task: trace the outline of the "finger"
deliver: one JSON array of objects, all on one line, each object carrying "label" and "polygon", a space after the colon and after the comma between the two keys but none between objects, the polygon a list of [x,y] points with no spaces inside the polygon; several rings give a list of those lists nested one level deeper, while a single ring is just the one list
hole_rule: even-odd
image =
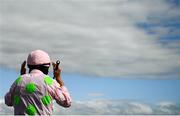
[{"label": "finger", "polygon": [[53,69],[55,69],[56,65],[56,63],[52,62]]},{"label": "finger", "polygon": [[26,63],[26,61],[24,61],[21,66],[20,74],[22,75],[26,73],[26,67],[25,69]]}]

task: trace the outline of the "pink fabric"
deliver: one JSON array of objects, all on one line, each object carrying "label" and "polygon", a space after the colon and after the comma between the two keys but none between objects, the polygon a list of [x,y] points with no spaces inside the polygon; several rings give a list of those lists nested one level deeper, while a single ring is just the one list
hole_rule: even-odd
[{"label": "pink fabric", "polygon": [[49,55],[45,52],[41,50],[37,50],[33,51],[28,55],[27,62],[28,65],[38,65],[48,63],[50,63],[50,59]]},{"label": "pink fabric", "polygon": [[[5,96],[5,104],[9,106],[13,106],[14,108],[14,114],[17,115],[27,115],[26,110],[28,104],[34,105],[35,106],[37,111],[36,115],[52,115],[53,111],[53,102],[52,102],[48,105],[44,105],[41,100],[43,96],[48,95],[50,95],[52,100],[54,100],[60,105],[64,107],[69,107],[71,104],[71,98],[69,93],[66,87],[64,86],[60,86],[58,82],[57,84],[57,81],[52,79],[53,81],[54,82],[50,85],[47,85],[45,82],[44,77],[47,75],[45,75],[40,71],[36,69],[33,69],[30,74],[28,74],[22,75],[22,80],[21,82],[17,84],[16,82],[13,83],[9,91]],[[29,83],[33,83],[35,84],[37,89],[36,90],[34,93],[30,94],[25,91],[25,86]],[[16,96],[14,95],[19,95],[21,100],[20,104],[17,105],[13,104],[13,96]]]}]

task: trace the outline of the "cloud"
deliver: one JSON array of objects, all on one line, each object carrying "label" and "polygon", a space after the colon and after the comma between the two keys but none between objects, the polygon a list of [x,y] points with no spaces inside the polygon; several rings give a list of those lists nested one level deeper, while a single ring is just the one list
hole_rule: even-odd
[{"label": "cloud", "polygon": [[162,113],[171,114],[179,114],[180,112],[179,111],[180,107],[175,104],[176,103],[170,102],[161,102],[157,104],[157,109],[156,110],[158,111],[154,111],[158,113],[159,111],[159,114],[164,114]]},{"label": "cloud", "polygon": [[13,115],[14,111],[12,107],[10,107],[6,106],[3,99],[1,99],[0,102],[0,115],[4,114],[5,116],[5,114],[12,115]]},{"label": "cloud", "polygon": [[[180,58],[179,47],[180,43],[171,42],[166,44],[168,46],[158,42],[159,37],[170,32],[170,27],[166,27],[160,26],[155,29],[156,35],[149,34],[143,29],[137,26],[137,24],[142,23],[158,24],[164,20],[167,21],[179,17],[179,7],[172,7],[173,5],[163,0],[155,0],[151,1],[147,0],[136,0],[132,1],[124,0],[102,0],[98,1],[94,0],[89,0],[85,1],[79,0],[57,0],[51,1],[45,0],[27,1],[19,0],[15,2],[13,1],[9,1],[1,0],[1,6],[0,39],[1,43],[0,52],[0,65],[9,67],[10,68],[19,69],[20,64],[27,56],[29,52],[35,49],[43,49],[49,53],[53,60],[58,59],[62,60],[62,66],[65,72],[74,73],[79,73],[104,77],[136,78],[179,78],[180,72],[179,74],[180,63],[176,61]],[[176,33],[178,29],[175,29],[172,34]],[[169,48],[170,43],[173,49]]]},{"label": "cloud", "polygon": [[[180,106],[174,103],[170,102],[167,103],[169,104],[165,104],[165,102],[161,102],[156,105],[152,105],[145,103],[137,101],[119,100],[92,100],[90,101],[74,101],[71,107],[69,108],[63,108],[59,106],[56,104],[54,104],[54,115],[66,114],[71,115],[96,115],[100,114],[101,115],[105,114],[114,115],[124,115],[129,114],[127,115],[132,115],[134,114],[139,115],[143,114],[144,115],[149,114],[154,115],[152,114],[167,115],[171,115],[180,114],[180,109],[179,111]],[[1,104],[0,102],[0,107],[1,111],[0,114],[13,114],[13,109],[8,107],[2,102]]]}]

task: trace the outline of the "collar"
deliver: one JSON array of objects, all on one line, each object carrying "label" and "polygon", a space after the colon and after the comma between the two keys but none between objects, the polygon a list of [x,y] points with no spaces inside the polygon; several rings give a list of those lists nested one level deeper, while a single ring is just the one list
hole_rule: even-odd
[{"label": "collar", "polygon": [[33,69],[30,73],[30,75],[34,76],[39,75],[45,74],[44,73],[37,69]]}]

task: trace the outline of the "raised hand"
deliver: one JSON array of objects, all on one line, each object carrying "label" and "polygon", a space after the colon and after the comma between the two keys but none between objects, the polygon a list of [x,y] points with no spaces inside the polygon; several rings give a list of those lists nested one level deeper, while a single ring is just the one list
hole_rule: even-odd
[{"label": "raised hand", "polygon": [[20,73],[21,75],[26,74],[26,70],[25,65],[26,67],[26,61],[25,61],[21,64],[21,68]]},{"label": "raised hand", "polygon": [[56,80],[60,85],[61,86],[65,85],[64,84],[61,78],[61,68],[59,66],[58,67],[56,63],[52,62],[53,70],[54,77]]}]

